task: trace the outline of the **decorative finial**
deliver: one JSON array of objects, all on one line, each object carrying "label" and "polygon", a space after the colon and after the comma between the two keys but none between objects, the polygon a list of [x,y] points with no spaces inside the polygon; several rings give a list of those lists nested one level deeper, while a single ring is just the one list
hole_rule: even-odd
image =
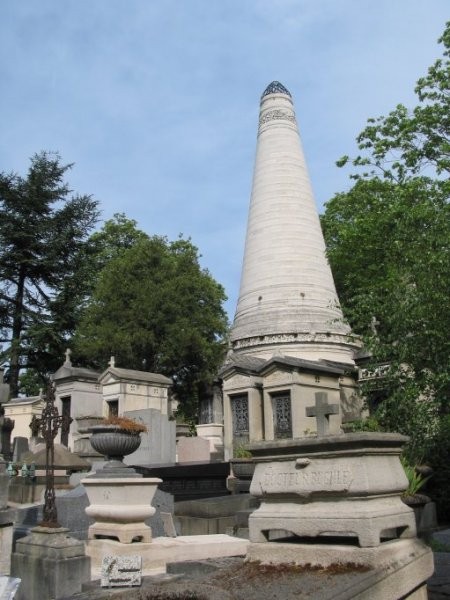
[{"label": "decorative finial", "polygon": [[263,93],[261,97],[262,98],[270,94],[279,93],[287,95],[291,97],[290,93],[284,85],[277,81],[273,81],[273,82],[269,84]]},{"label": "decorative finial", "polygon": [[72,351],[68,348],[65,353],[65,359],[64,366],[71,367],[72,365],[70,358]]},{"label": "decorative finial", "polygon": [[116,357],[112,356],[110,358],[109,364],[108,362],[109,367],[114,368],[115,366],[115,358]]}]

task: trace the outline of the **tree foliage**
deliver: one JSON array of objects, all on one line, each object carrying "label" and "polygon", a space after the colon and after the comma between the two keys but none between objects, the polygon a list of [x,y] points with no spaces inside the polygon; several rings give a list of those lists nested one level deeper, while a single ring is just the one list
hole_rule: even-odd
[{"label": "tree foliage", "polygon": [[[201,385],[212,378],[223,357],[223,341],[228,324],[222,304],[225,299],[224,289],[200,266],[197,248],[188,240],[180,239],[170,243],[165,237],[150,237],[134,229],[133,221],[122,220],[122,226],[115,230],[116,234],[128,229],[129,244],[119,245],[120,249],[108,260],[100,273],[90,302],[75,338],[75,351],[96,367],[104,366],[111,355],[115,356],[117,364],[124,368],[142,369],[165,374],[174,379],[174,389],[182,403],[182,409],[187,417],[195,417]],[[107,245],[110,249],[123,235],[107,237],[113,229],[111,221],[99,235],[103,240],[110,239]]]},{"label": "tree foliage", "polygon": [[[444,54],[417,83],[418,105],[411,111],[400,105],[386,117],[371,120],[357,139],[361,154],[350,163],[358,169],[350,176],[356,181],[349,192],[338,194],[327,203],[322,222],[330,262],[345,315],[372,353],[374,362],[390,363],[391,367],[384,383],[387,398],[379,409],[379,417],[387,429],[398,430],[411,435],[410,451],[417,459],[429,451],[440,428],[440,419],[449,412],[450,376],[450,313],[449,309],[450,273],[449,155],[450,143],[450,23],[439,41],[444,44]],[[351,160],[345,156],[338,164],[348,164]]]},{"label": "tree foliage", "polygon": [[80,302],[84,288],[83,265],[89,252],[87,236],[94,225],[98,215],[96,202],[88,195],[72,195],[64,178],[71,165],[62,165],[60,155],[43,152],[32,157],[26,178],[14,173],[0,173],[0,326],[4,348],[1,357],[9,366],[8,376],[13,397],[18,394],[19,376],[22,369],[35,369],[43,378],[56,365],[55,361],[62,355],[66,337],[72,333],[79,314]]}]

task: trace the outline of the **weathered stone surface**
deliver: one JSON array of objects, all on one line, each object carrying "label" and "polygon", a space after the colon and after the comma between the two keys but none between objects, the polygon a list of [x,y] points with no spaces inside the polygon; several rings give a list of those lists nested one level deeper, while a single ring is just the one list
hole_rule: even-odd
[{"label": "weathered stone surface", "polygon": [[[10,566],[12,547],[13,531],[13,527],[12,522],[6,524],[0,525],[0,574],[5,575],[10,573]],[[2,598],[1,593],[0,598]]]},{"label": "weathered stone surface", "polygon": [[125,543],[130,543],[136,539],[145,542],[150,542],[152,538],[151,528],[146,525],[145,521],[155,513],[155,509],[151,504],[156,489],[161,480],[157,478],[149,478],[137,477],[135,478],[116,478],[112,479],[98,478],[87,478],[82,481],[88,495],[90,504],[86,509],[87,515],[94,519],[94,523],[89,527],[88,538],[93,539],[99,536],[111,537]]},{"label": "weathered stone surface", "polygon": [[181,464],[189,462],[209,462],[211,454],[209,440],[199,437],[181,437],[177,444],[177,462]]},{"label": "weathered stone surface", "polygon": [[196,560],[202,560],[210,558],[237,556],[243,556],[247,553],[248,540],[221,534],[219,535],[205,535],[179,536],[175,538],[164,537],[156,538],[150,543],[123,544],[117,541],[109,539],[99,539],[91,540],[87,543],[86,550],[92,561],[92,579],[100,578],[102,561],[105,555],[119,556],[128,556],[138,554],[142,557],[142,575],[152,575],[165,572],[166,564],[170,562],[177,562],[189,559]]},{"label": "weathered stone surface", "polygon": [[295,116],[292,97],[288,93],[278,92],[262,96],[260,106],[260,117],[253,183],[238,303],[230,337],[233,351],[267,358],[278,352],[311,360],[321,358],[352,364],[354,347],[348,336],[349,328],[343,319],[330,268],[326,258],[324,240],[310,183]]},{"label": "weathered stone surface", "polygon": [[129,410],[124,415],[143,423],[147,428],[147,432],[141,433],[141,443],[138,449],[124,459],[125,464],[132,465],[160,464],[174,462],[176,457],[176,422],[173,420],[169,420],[167,415],[156,409],[143,409],[139,410]]},{"label": "weathered stone surface", "polygon": [[261,500],[261,506],[251,514],[249,521],[250,539],[254,542],[262,542],[271,540],[271,532],[282,530],[301,537],[340,536],[357,538],[361,547],[377,546],[385,539],[394,539],[400,537],[416,537],[414,512],[401,501],[400,495],[407,486],[407,480],[399,458],[404,437],[393,434],[346,434],[308,440],[288,440],[255,444],[250,445],[256,465],[249,493]]},{"label": "weathered stone surface", "polygon": [[17,600],[41,600],[49,598],[59,599],[79,592],[83,583],[90,580],[90,559],[85,555],[84,544],[80,541],[67,536],[68,530],[63,528],[52,529],[48,528],[36,527],[29,536],[16,541],[16,549],[11,558],[11,575],[21,579],[21,584],[17,596]]},{"label": "weathered stone surface", "polygon": [[141,585],[142,557],[139,555],[132,555],[128,556],[104,556],[102,564],[102,568],[101,587],[132,587]]}]

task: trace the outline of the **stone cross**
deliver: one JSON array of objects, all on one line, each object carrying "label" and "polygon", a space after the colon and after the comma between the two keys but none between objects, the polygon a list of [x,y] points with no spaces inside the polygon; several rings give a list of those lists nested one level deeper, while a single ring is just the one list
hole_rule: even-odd
[{"label": "stone cross", "polygon": [[71,351],[68,347],[65,352],[65,359],[64,366],[68,366],[68,367],[72,366],[71,359]]},{"label": "stone cross", "polygon": [[306,416],[310,417],[311,416],[316,417],[317,425],[317,432],[319,438],[329,434],[329,416],[332,414],[339,414],[339,404],[327,404],[327,393],[323,392],[317,392],[315,395],[315,406],[306,407]]}]

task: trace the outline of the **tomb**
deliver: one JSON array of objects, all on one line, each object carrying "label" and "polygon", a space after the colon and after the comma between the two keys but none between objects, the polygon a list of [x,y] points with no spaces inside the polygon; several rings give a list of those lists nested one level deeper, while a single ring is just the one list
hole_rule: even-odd
[{"label": "tomb", "polygon": [[317,418],[318,437],[257,442],[249,444],[256,466],[249,492],[260,501],[260,505],[249,517],[250,544],[246,557],[247,561],[273,565],[290,564],[327,569],[339,565],[343,568],[362,568],[387,572],[389,581],[377,582],[371,590],[371,598],[383,600],[387,596],[387,590],[396,589],[395,598],[405,597],[413,591],[426,599],[426,581],[433,573],[432,551],[416,538],[416,524],[413,510],[402,502],[401,495],[407,486],[407,479],[400,461],[400,453],[407,438],[398,434],[366,432],[334,435],[329,433],[329,419],[337,409],[319,392],[314,407],[307,407],[307,412]]},{"label": "tomb", "polygon": [[238,444],[266,440],[293,439],[316,434],[314,418],[305,412],[306,406],[312,406],[316,392],[327,394],[330,402],[338,407],[329,420],[330,431],[338,433],[342,424],[359,417],[361,409],[354,356],[360,345],[343,316],[325,250],[325,244],[304,157],[291,94],[281,83],[273,81],[261,95],[256,155],[238,302],[230,335],[230,346],[227,358],[219,374],[223,389],[224,439],[225,458],[229,460]]}]

